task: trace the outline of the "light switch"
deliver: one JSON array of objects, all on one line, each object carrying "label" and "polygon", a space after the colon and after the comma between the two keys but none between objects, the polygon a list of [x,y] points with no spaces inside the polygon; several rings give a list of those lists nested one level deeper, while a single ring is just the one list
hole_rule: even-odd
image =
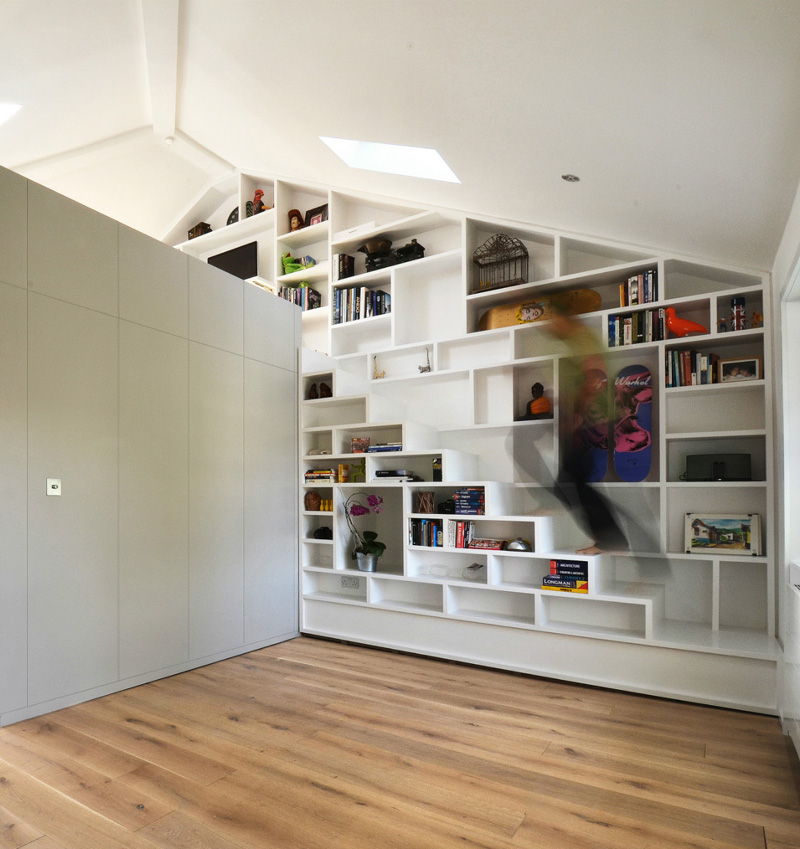
[{"label": "light switch", "polygon": [[47,489],[46,494],[49,496],[61,496],[62,492],[61,481],[62,480],[53,478],[47,478]]}]

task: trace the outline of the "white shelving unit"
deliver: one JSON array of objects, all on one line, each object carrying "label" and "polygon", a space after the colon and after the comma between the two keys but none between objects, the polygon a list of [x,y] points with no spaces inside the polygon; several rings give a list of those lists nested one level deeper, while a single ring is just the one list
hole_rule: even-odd
[{"label": "white shelving unit", "polygon": [[[306,185],[242,175],[239,202],[259,187],[275,201],[275,210],[180,245],[198,257],[255,237],[268,279],[282,284],[280,256],[287,251],[318,260],[311,278],[322,295],[322,308],[302,317],[306,363],[301,381],[301,469],[345,467],[364,476],[359,482],[333,480],[305,485],[334,505],[330,511],[301,511],[301,629],[309,633],[605,686],[774,713],[779,647],[775,639],[776,600],[770,328],[751,319],[770,315],[768,275],[500,220],[413,206]],[[611,319],[672,308],[707,331],[680,338],[670,334],[606,350],[609,376],[631,364],[645,365],[654,376],[652,462],[644,482],[627,483],[610,470],[598,486],[619,513],[631,550],[588,557],[590,577],[587,595],[541,589],[551,558],[570,558],[585,539],[552,491],[567,414],[560,390],[565,352],[544,321],[480,330],[486,311],[582,288],[598,292],[601,306],[583,318],[605,340]],[[452,515],[413,513],[415,494],[433,491],[436,505],[464,485],[485,488],[487,513],[472,518],[481,537],[532,539],[532,552],[413,545],[410,541],[411,522],[424,519],[445,523]],[[759,514],[765,551],[756,557],[719,549],[687,553],[684,536],[685,514]],[[529,253],[528,282],[506,288],[474,291],[472,253],[498,232],[520,240]],[[364,521],[388,545],[375,574],[356,571],[342,504],[355,491],[377,492],[385,499],[383,512]],[[726,359],[759,359],[760,378],[667,388],[668,361],[689,350]],[[752,458],[752,481],[685,481],[688,455],[744,452]],[[392,309],[384,315],[336,323],[333,308],[337,288],[387,291]],[[360,247],[370,238],[390,238],[395,249],[414,239],[425,248],[425,257],[367,272]],[[652,269],[657,277],[658,296],[649,303],[620,307],[620,284]],[[533,382],[541,382],[554,406],[551,420],[520,421]],[[288,210],[324,207],[324,222],[288,233]],[[732,331],[724,327],[734,297],[745,298],[749,329]],[[351,439],[403,443],[399,452],[353,454]],[[338,254],[354,256],[355,276],[338,280]],[[421,479],[397,483],[376,473],[398,467]],[[312,384],[329,386],[330,397],[309,398]],[[331,540],[314,537],[320,527],[330,528]],[[441,480],[433,480],[433,459],[441,466]]]}]

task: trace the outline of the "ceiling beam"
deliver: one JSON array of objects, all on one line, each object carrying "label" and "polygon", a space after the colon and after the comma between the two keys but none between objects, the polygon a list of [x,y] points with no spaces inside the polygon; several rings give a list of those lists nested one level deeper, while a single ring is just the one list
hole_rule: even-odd
[{"label": "ceiling beam", "polygon": [[179,0],[140,0],[143,20],[145,49],[149,81],[153,131],[158,138],[171,138],[175,136],[176,129],[177,99]]}]

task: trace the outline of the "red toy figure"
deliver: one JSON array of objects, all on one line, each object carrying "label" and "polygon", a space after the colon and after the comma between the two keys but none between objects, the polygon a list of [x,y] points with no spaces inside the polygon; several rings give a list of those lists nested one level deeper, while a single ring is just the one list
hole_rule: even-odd
[{"label": "red toy figure", "polygon": [[691,332],[708,333],[708,329],[700,324],[693,321],[677,317],[674,308],[669,307],[665,309],[667,327],[672,333],[679,337],[683,337],[687,335]]}]

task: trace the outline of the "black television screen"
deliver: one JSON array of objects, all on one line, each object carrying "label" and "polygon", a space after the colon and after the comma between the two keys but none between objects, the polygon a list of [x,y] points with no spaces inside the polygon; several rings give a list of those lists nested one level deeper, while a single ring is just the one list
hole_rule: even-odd
[{"label": "black television screen", "polygon": [[208,257],[207,263],[244,280],[257,276],[257,242],[251,242],[221,253]]}]

